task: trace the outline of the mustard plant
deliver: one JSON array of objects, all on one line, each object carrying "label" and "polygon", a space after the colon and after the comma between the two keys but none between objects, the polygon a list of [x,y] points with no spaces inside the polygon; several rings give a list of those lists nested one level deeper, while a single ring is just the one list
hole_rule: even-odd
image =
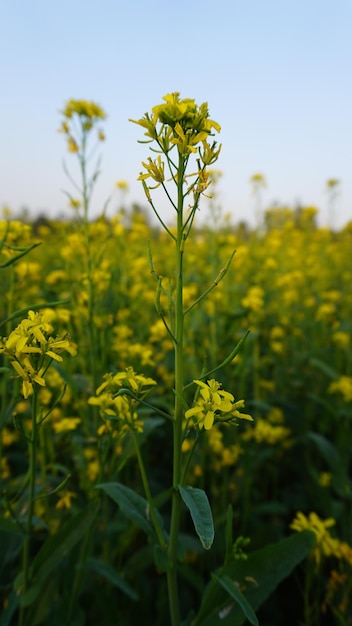
[{"label": "mustard plant", "polygon": [[[59,130],[66,139],[68,152],[76,156],[79,168],[78,178],[73,177],[64,162],[64,170],[72,185],[75,195],[70,192],[65,192],[69,199],[69,205],[76,213],[84,247],[83,270],[82,278],[87,290],[86,304],[87,308],[88,357],[90,366],[90,373],[93,379],[93,388],[97,386],[98,375],[97,366],[97,343],[96,328],[94,317],[96,302],[93,274],[98,262],[93,253],[92,238],[89,224],[92,198],[95,186],[100,173],[100,157],[91,169],[90,162],[99,144],[106,139],[101,124],[106,117],[104,110],[96,103],[92,101],[70,99],[65,105],[61,113],[63,118]],[[104,214],[105,206],[101,212]]]},{"label": "mustard plant", "polygon": [[[177,626],[181,623],[178,584],[178,548],[182,501],[190,511],[197,532],[204,548],[209,549],[213,543],[214,531],[211,510],[205,491],[187,486],[189,463],[203,429],[209,430],[215,422],[235,423],[242,418],[253,420],[250,416],[238,411],[244,404],[243,400],[235,402],[233,394],[221,389],[221,383],[212,378],[213,374],[233,359],[240,347],[236,345],[226,359],[210,371],[199,372],[200,379],[193,381],[185,381],[185,343],[187,339],[185,324],[187,316],[224,277],[233,257],[233,253],[225,266],[207,289],[187,307],[184,303],[185,257],[187,246],[201,198],[207,190],[212,180],[208,169],[218,160],[221,148],[214,138],[214,134],[220,131],[220,125],[210,118],[207,103],[199,105],[192,99],[181,99],[179,93],[175,92],[164,97],[164,103],[154,107],[151,113],[138,120],[131,120],[143,128],[148,142],[153,143],[151,150],[158,155],[143,162],[143,170],[138,177],[142,184],[147,199],[156,217],[169,238],[174,252],[174,275],[167,285],[156,271],[150,246],[148,252],[151,272],[157,282],[155,304],[157,312],[173,344],[174,352],[174,412],[165,416],[172,422],[173,434],[171,517],[169,533],[161,530],[159,518],[155,510],[139,450],[137,453],[145,491],[159,545],[157,561],[167,574],[167,578],[171,624]],[[175,228],[167,225],[154,203],[152,192],[158,186],[163,190],[174,212],[176,224]],[[194,428],[196,435],[185,462],[182,458],[182,444]],[[116,398],[126,393],[144,403],[133,390],[124,388],[117,391]],[[194,406],[188,406],[187,399],[190,388],[196,384]],[[102,486],[111,496],[111,489],[108,484]],[[167,314],[164,309],[165,298],[167,302]],[[139,443],[135,440],[137,451]]]},{"label": "mustard plant", "polygon": [[[66,335],[53,336],[53,328],[45,313],[29,311],[26,319],[22,320],[14,330],[5,338],[0,340],[0,353],[6,355],[17,376],[21,382],[21,393],[24,399],[29,399],[31,407],[31,419],[28,427],[25,422],[18,421],[18,427],[27,443],[29,460],[28,479],[28,500],[26,518],[24,526],[24,535],[22,565],[22,570],[15,582],[15,588],[20,598],[19,626],[25,624],[25,607],[29,604],[27,596],[32,583],[31,566],[31,547],[33,526],[34,504],[39,495],[36,491],[38,440],[40,427],[49,416],[55,405],[45,410],[40,405],[38,398],[39,389],[46,386],[45,376],[53,362],[61,362],[63,358],[60,353],[66,352],[74,356],[76,352],[76,348],[70,338]],[[9,501],[7,501],[8,511],[22,529],[22,521]],[[57,400],[58,403],[65,391],[65,387]],[[46,497],[50,494],[45,493],[40,495]],[[60,484],[55,490],[60,489]]]},{"label": "mustard plant", "polygon": [[262,192],[266,188],[267,184],[264,175],[260,173],[255,173],[250,177],[249,181],[252,188],[252,193],[254,197],[255,201],[254,211],[255,217],[255,225],[257,229],[259,234],[262,233],[264,225],[263,220]]},{"label": "mustard plant", "polygon": [[328,196],[328,227],[332,230],[334,230],[336,218],[337,200],[340,192],[341,186],[341,181],[335,178],[331,178],[326,181],[326,189]]}]

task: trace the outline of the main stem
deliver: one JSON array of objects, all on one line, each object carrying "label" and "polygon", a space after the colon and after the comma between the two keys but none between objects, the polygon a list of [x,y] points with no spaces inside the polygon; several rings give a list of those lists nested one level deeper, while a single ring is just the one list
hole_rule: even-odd
[{"label": "main stem", "polygon": [[[91,240],[89,224],[89,208],[90,198],[89,185],[87,177],[87,159],[86,155],[87,137],[86,131],[82,127],[82,146],[81,153],[79,158],[80,162],[82,182],[83,221],[83,226],[85,249],[85,267],[87,278],[88,297],[87,301],[88,311],[88,323],[89,361],[93,390],[97,389],[98,383],[98,376],[97,365],[98,359],[97,354],[96,337],[94,320],[95,298],[93,280],[93,262],[91,254]],[[97,416],[97,412],[94,406],[92,412],[94,417],[93,424],[93,428],[96,428]]]},{"label": "main stem", "polygon": [[165,545],[165,541],[163,533],[159,523],[150,488],[139,444],[137,436],[133,426],[131,431],[134,444],[139,467],[141,474],[144,490],[148,503],[151,516],[155,531],[159,541],[159,543],[164,549]]},{"label": "main stem", "polygon": [[[23,576],[23,586],[22,593],[25,593],[28,589],[30,581],[29,573],[30,567],[30,553],[32,529],[32,522],[34,510],[35,491],[36,469],[37,435],[38,435],[37,426],[37,394],[35,389],[34,391],[32,401],[32,425],[29,442],[29,496],[27,516],[25,538],[23,548],[22,570]],[[24,625],[24,607],[20,606],[19,626]]]},{"label": "main stem", "polygon": [[183,404],[182,399],[184,387],[184,337],[183,284],[183,261],[184,243],[183,220],[183,183],[185,167],[184,157],[179,155],[178,175],[177,223],[176,252],[176,274],[175,323],[175,339],[174,346],[175,368],[175,401],[173,431],[173,484],[171,518],[168,552],[169,566],[167,576],[169,599],[171,622],[172,626],[180,626],[180,617],[177,572],[177,549],[180,521],[180,500],[178,489],[181,479],[181,456],[182,438]]}]

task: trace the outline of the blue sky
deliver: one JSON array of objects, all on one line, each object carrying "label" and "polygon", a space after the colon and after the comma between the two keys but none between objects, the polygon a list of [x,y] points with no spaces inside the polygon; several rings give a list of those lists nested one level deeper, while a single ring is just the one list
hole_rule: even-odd
[{"label": "blue sky", "polygon": [[217,165],[223,174],[218,188],[224,211],[233,213],[235,222],[242,219],[253,221],[253,200],[248,180],[253,173],[262,172],[269,183],[263,195],[263,206],[276,202],[285,205],[314,205],[320,208],[320,222],[326,221],[327,207],[326,181],[329,177],[342,180],[335,225],[339,226],[352,219],[352,79],[352,43],[351,38],[352,4],[350,0],[181,0],[177,2],[130,0],[125,2],[114,0],[2,0],[0,7],[1,38],[0,43],[0,207],[6,203],[16,212],[26,205],[34,214],[46,210],[52,217],[68,210],[63,188],[72,191],[62,169],[62,159],[70,169],[74,158],[67,154],[63,137],[56,132],[60,122],[59,110],[69,98],[96,100],[108,114],[104,129],[108,140],[101,145],[102,171],[93,200],[93,210],[97,214],[117,180],[125,179],[131,185],[127,201],[145,203],[140,184],[136,182],[141,162],[148,156],[147,147],[136,142],[142,136],[139,127],[128,122],[128,118],[139,118],[169,92],[178,90],[182,96],[208,102],[211,117],[221,124],[222,153]]}]

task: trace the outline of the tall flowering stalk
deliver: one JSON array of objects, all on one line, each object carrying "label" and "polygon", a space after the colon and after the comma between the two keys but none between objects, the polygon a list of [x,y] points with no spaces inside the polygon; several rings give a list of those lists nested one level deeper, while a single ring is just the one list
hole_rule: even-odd
[{"label": "tall flowering stalk", "polygon": [[[17,590],[23,599],[31,584],[30,564],[34,505],[36,497],[37,457],[39,442],[39,431],[41,426],[51,413],[53,407],[49,409],[41,407],[38,399],[39,389],[46,386],[46,375],[52,363],[63,361],[62,353],[67,353],[74,357],[76,353],[76,348],[68,335],[53,336],[53,328],[47,315],[43,312],[37,312],[30,310],[27,318],[22,320],[14,330],[8,336],[0,340],[0,354],[6,355],[15,373],[21,382],[21,393],[24,399],[28,399],[31,405],[31,422],[29,430],[23,424],[19,425],[28,444],[29,463],[28,478],[28,505],[26,517],[22,558],[22,571],[17,582]],[[26,601],[20,603],[19,625],[22,626],[25,622],[25,611]],[[10,506],[10,512],[16,517]]]},{"label": "tall flowering stalk", "polygon": [[97,387],[97,345],[94,318],[95,306],[95,298],[93,277],[94,265],[89,224],[89,217],[92,195],[99,173],[99,160],[89,175],[89,161],[99,143],[105,140],[105,135],[101,127],[101,123],[106,117],[104,110],[96,103],[92,101],[70,99],[61,112],[63,117],[59,132],[63,133],[66,139],[68,151],[76,156],[78,161],[81,181],[77,182],[64,165],[65,171],[78,195],[73,195],[67,192],[70,207],[76,211],[82,226],[85,260],[85,280],[87,287],[87,307],[88,319],[87,327],[89,347],[90,370],[93,380],[93,387]]},{"label": "tall flowering stalk", "polygon": [[[221,148],[213,138],[215,133],[220,131],[220,125],[209,117],[207,102],[199,105],[192,99],[181,99],[178,92],[164,96],[164,103],[153,107],[151,114],[146,113],[140,120],[129,120],[143,127],[148,142],[153,144],[152,151],[157,153],[156,159],[149,157],[143,164],[143,171],[139,174],[148,201],[161,225],[168,234],[173,243],[175,259],[174,292],[170,295],[163,286],[162,280],[155,271],[152,256],[150,252],[151,271],[158,282],[156,301],[156,308],[173,342],[174,350],[174,411],[172,416],[173,430],[173,481],[170,530],[167,549],[167,574],[171,622],[173,626],[180,624],[177,572],[177,546],[180,526],[181,498],[189,506],[190,493],[183,488],[186,480],[189,461],[182,467],[182,444],[187,427],[194,422],[198,432],[204,427],[209,429],[217,419],[227,413],[230,419],[241,416],[231,394],[219,390],[220,384],[213,380],[206,384],[201,381],[195,381],[202,393],[194,408],[186,411],[184,371],[185,353],[185,317],[192,309],[225,275],[231,259],[208,290],[189,307],[184,307],[184,257],[187,243],[201,197],[207,190],[211,182],[208,168],[217,161]],[[158,187],[163,189],[176,215],[176,229],[170,229],[162,219],[153,202],[151,191]],[[171,311],[167,317],[162,310],[161,300],[165,294],[171,304]],[[204,547],[210,547],[212,540],[211,532],[202,541]],[[202,502],[208,511],[208,501],[202,498]]]}]

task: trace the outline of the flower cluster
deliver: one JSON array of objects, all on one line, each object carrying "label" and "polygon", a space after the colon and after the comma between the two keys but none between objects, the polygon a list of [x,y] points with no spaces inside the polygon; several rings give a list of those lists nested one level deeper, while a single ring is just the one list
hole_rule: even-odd
[{"label": "flower cluster", "polygon": [[185,412],[185,419],[195,418],[198,423],[203,426],[205,430],[209,430],[217,422],[221,422],[237,424],[237,419],[243,419],[253,421],[253,417],[240,411],[244,406],[244,400],[234,401],[234,396],[229,392],[220,389],[222,384],[212,378],[205,383],[200,380],[192,381],[200,387],[199,394],[193,407]]},{"label": "flower cluster", "polygon": [[9,357],[11,364],[22,381],[22,393],[25,399],[33,393],[33,383],[45,387],[45,374],[52,360],[59,362],[63,360],[61,353],[66,352],[73,356],[76,354],[76,347],[67,335],[52,337],[53,328],[48,313],[29,311],[27,319],[22,320],[18,326],[10,333],[9,337],[0,340],[0,352]]},{"label": "flower cluster", "polygon": [[[127,367],[125,371],[114,374],[110,373],[104,375],[104,382],[100,385],[96,391],[96,395],[89,398],[88,402],[92,405],[98,406],[100,410],[100,414],[103,419],[117,419],[124,427],[142,430],[142,426],[137,420],[138,417],[136,411],[137,399],[143,399],[150,388],[157,383],[151,378],[135,373],[132,367]],[[99,430],[99,433],[103,431]]]},{"label": "flower cluster", "polygon": [[[79,126],[85,137],[90,130],[98,123],[106,118],[106,113],[99,105],[92,101],[78,100],[71,99],[66,104],[64,108],[61,112],[64,118],[58,132],[66,134],[68,151],[74,153],[79,153],[82,147],[76,133],[75,124],[74,120],[78,120]],[[97,136],[99,141],[104,141],[105,137],[104,132],[98,127]]]},{"label": "flower cluster", "polygon": [[316,537],[316,543],[313,549],[312,555],[317,565],[319,565],[323,557],[333,556],[340,557],[340,543],[338,539],[332,537],[328,529],[335,525],[335,521],[332,517],[325,520],[320,519],[316,513],[311,512],[307,518],[302,512],[298,512],[295,518],[289,527],[295,531],[309,530],[315,533]]},{"label": "flower cluster", "polygon": [[[209,118],[208,103],[197,105],[194,99],[181,99],[178,91],[167,95],[163,98],[165,102],[152,108],[152,114],[146,113],[142,119],[131,121],[143,127],[146,131],[147,142],[156,141],[161,152],[167,156],[171,172],[173,164],[169,156],[170,151],[176,147],[180,156],[186,160],[192,154],[198,155],[198,171],[192,176],[198,176],[208,166],[214,163],[220,154],[221,146],[217,147],[216,141],[209,143],[209,138],[214,135],[213,130],[220,133],[221,127],[217,122]],[[147,162],[142,162],[146,172],[140,174],[139,179],[143,181],[147,178],[152,178],[158,186],[164,182],[164,165],[160,156],[154,161],[149,158]],[[202,193],[209,183],[206,176],[203,176],[201,187],[197,186],[197,193]],[[175,181],[175,172],[171,176]]]},{"label": "flower cluster", "polygon": [[328,388],[328,393],[332,394],[337,393],[342,394],[345,403],[352,402],[352,377],[350,376],[341,375],[339,379],[335,381],[331,382]]}]

